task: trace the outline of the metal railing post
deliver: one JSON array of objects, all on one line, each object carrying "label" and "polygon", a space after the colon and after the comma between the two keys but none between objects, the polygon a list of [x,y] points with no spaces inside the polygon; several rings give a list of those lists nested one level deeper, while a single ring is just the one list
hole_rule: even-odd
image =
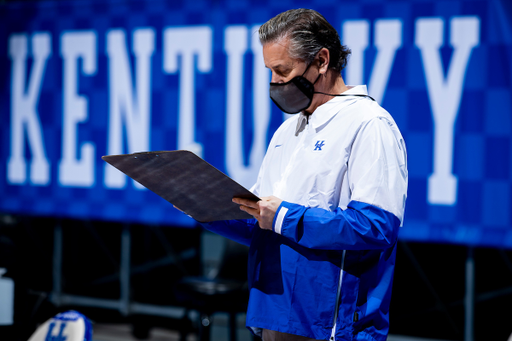
[{"label": "metal railing post", "polygon": [[120,272],[120,311],[123,315],[127,316],[129,314],[130,302],[130,262],[131,264],[130,255],[131,240],[130,231],[130,227],[128,223],[123,226],[121,237],[121,249]]},{"label": "metal railing post", "polygon": [[468,247],[465,269],[466,276],[465,295],[464,303],[465,307],[465,318],[464,337],[464,341],[474,341],[473,333],[474,311],[475,291],[474,286],[475,272],[475,268],[473,251],[473,247]]},{"label": "metal railing post", "polygon": [[59,306],[61,305],[62,287],[62,247],[63,249],[62,240],[62,227],[60,223],[57,223],[54,228],[54,236],[53,255],[52,264],[53,262],[52,277],[52,300],[55,305]]}]

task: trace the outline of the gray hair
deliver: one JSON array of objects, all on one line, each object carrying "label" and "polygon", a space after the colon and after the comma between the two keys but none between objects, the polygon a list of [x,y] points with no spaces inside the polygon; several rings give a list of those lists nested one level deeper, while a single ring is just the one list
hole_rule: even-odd
[{"label": "gray hair", "polygon": [[352,51],[345,46],[341,45],[340,39],[338,33],[320,13],[310,9],[293,9],[279,14],[262,25],[259,29],[259,38],[262,45],[269,43],[275,43],[288,38],[290,43],[288,52],[291,58],[297,58],[305,61],[311,63],[322,48],[328,48],[330,57],[329,69],[334,71],[340,73],[346,65],[348,57]]}]

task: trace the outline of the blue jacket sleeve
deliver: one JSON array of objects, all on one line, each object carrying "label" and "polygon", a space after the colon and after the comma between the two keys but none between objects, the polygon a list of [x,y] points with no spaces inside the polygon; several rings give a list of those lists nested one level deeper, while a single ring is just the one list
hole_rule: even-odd
[{"label": "blue jacket sleeve", "polygon": [[258,228],[256,219],[248,219],[246,220],[233,220],[217,221],[206,223],[200,223],[202,227],[210,231],[218,234],[233,240],[244,245],[249,246],[253,234],[254,228]]},{"label": "blue jacket sleeve", "polygon": [[273,230],[278,233],[307,248],[331,250],[350,250],[383,249],[393,245],[396,241],[401,220],[391,213],[372,205],[352,200],[345,211],[339,208],[332,212],[319,208],[311,208],[283,201],[278,210],[274,219]]}]

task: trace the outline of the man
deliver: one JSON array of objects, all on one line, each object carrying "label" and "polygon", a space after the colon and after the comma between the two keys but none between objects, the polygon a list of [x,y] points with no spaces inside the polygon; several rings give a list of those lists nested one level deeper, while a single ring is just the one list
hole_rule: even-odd
[{"label": "man", "polygon": [[389,328],[389,306],[394,268],[398,230],[403,218],[407,187],[406,151],[403,139],[392,117],[367,95],[365,86],[346,86],[340,74],[351,51],[342,45],[335,29],[316,11],[304,9],[283,12],[262,25],[259,32],[266,67],[271,70],[270,96],[283,111],[300,114],[285,121],[273,136],[252,191],[262,199],[257,203],[235,197],[234,202],[256,219],[215,222],[203,225],[208,229],[250,246],[249,257],[249,279],[250,295],[246,325],[264,340],[386,340]]}]

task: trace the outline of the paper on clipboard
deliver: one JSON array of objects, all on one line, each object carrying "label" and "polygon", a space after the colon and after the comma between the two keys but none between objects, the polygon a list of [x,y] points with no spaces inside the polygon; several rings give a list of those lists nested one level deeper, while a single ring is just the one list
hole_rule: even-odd
[{"label": "paper on clipboard", "polygon": [[177,151],[164,151],[102,156],[102,159],[150,190],[162,197],[199,222],[207,222],[219,220],[246,219],[253,217],[240,209],[238,205],[232,202],[232,198],[237,197],[257,201],[261,199],[210,164],[191,152],[184,150]]}]

